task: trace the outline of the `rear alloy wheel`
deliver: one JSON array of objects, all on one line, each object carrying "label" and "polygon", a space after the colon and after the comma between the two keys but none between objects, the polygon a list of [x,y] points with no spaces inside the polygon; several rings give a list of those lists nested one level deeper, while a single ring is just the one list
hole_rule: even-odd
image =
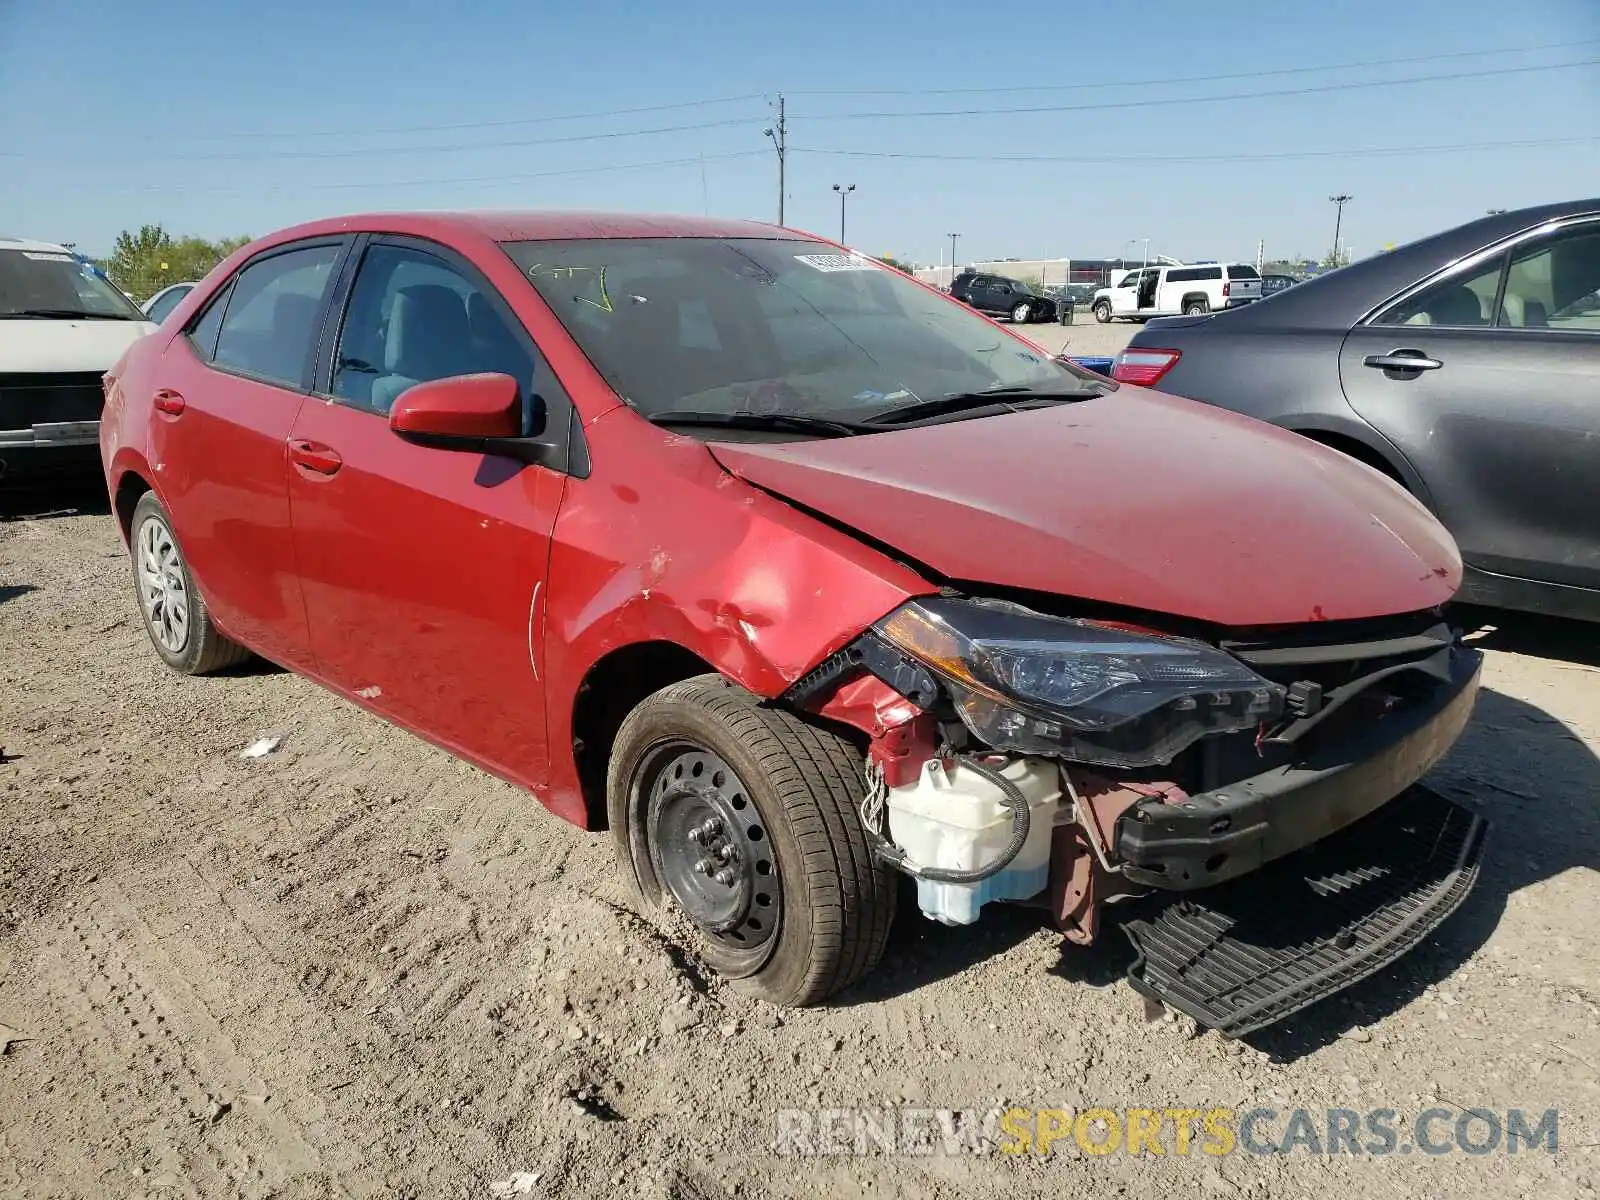
[{"label": "rear alloy wheel", "polygon": [[624,721],[614,746],[608,777],[608,816],[623,872],[647,908],[677,907],[699,930],[701,954],[710,965],[748,992],[777,1005],[814,1004],[863,977],[881,957],[895,906],[894,878],[875,859],[858,814],[864,783],[862,755],[841,737],[763,701],[719,676],[708,674],[673,685],[644,700]]},{"label": "rear alloy wheel", "polygon": [[1102,300],[1095,303],[1093,307],[1093,311],[1096,321],[1103,324],[1111,322],[1112,316],[1112,311],[1110,302]]},{"label": "rear alloy wheel", "polygon": [[131,524],[130,548],[134,578],[143,620],[154,647],[168,665],[183,674],[200,675],[232,666],[250,657],[250,652],[225,637],[216,627],[188,569],[168,515],[152,491],[142,494],[135,508]]},{"label": "rear alloy wheel", "polygon": [[1032,311],[1031,305],[1027,302],[1020,302],[1014,306],[1011,312],[1011,318],[1012,322],[1021,324],[1029,321]]},{"label": "rear alloy wheel", "polygon": [[1209,310],[1209,305],[1204,299],[1196,299],[1186,303],[1183,308],[1183,313],[1190,316],[1206,314]]}]

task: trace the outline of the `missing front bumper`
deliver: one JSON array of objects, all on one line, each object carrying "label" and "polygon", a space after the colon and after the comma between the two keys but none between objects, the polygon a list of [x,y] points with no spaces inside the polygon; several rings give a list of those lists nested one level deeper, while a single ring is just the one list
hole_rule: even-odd
[{"label": "missing front bumper", "polygon": [[1485,819],[1425,787],[1414,786],[1381,809],[1330,838],[1249,876],[1202,891],[1145,902],[1121,924],[1140,955],[1128,972],[1130,985],[1228,1036],[1239,1036],[1275,1023],[1373,973],[1401,956],[1457,909],[1475,883],[1487,832]]}]

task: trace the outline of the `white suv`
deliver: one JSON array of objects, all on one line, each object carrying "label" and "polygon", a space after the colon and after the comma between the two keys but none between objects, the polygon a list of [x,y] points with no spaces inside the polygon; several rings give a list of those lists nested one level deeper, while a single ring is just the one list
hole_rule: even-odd
[{"label": "white suv", "polygon": [[1255,267],[1245,264],[1205,264],[1154,265],[1130,271],[1112,287],[1101,289],[1095,293],[1092,309],[1097,320],[1103,323],[1119,318],[1141,321],[1160,316],[1203,314],[1244,305],[1261,299],[1261,279]]},{"label": "white suv", "polygon": [[0,487],[37,475],[99,465],[99,420],[103,403],[102,377],[129,345],[156,328],[127,297],[61,245],[0,236]]}]

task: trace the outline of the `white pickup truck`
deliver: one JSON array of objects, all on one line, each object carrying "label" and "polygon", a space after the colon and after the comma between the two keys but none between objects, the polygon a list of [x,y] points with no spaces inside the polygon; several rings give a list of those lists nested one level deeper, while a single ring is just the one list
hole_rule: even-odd
[{"label": "white pickup truck", "polygon": [[1240,306],[1261,299],[1261,277],[1252,265],[1235,263],[1170,264],[1152,265],[1128,271],[1113,286],[1096,291],[1091,309],[1101,324],[1118,318],[1141,321],[1158,316],[1205,313]]}]

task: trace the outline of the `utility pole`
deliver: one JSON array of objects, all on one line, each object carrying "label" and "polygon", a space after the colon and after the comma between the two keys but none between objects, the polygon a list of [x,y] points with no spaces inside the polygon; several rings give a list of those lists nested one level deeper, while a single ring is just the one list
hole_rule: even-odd
[{"label": "utility pole", "polygon": [[957,270],[956,262],[957,248],[957,240],[961,234],[955,233],[949,233],[949,237],[951,245],[951,278],[950,282],[952,289]]},{"label": "utility pole", "polygon": [[847,195],[857,189],[854,183],[847,185],[833,184],[833,190],[840,195],[840,231],[839,240],[841,245],[845,245],[845,207]]},{"label": "utility pole", "polygon": [[778,193],[777,224],[782,227],[785,222],[785,196],[786,132],[785,99],[783,95],[779,94],[776,101],[776,110],[777,116],[774,125],[764,130],[764,134],[773,140],[776,149],[778,162]]},{"label": "utility pole", "polygon": [[1336,203],[1336,224],[1330,265],[1334,268],[1340,267],[1340,239],[1342,224],[1342,211],[1345,204],[1353,198],[1350,194],[1338,194],[1329,196],[1330,202]]},{"label": "utility pole", "polygon": [[1144,252],[1143,256],[1142,267],[1147,267],[1149,262],[1149,244],[1151,240],[1148,236],[1143,239]]}]

